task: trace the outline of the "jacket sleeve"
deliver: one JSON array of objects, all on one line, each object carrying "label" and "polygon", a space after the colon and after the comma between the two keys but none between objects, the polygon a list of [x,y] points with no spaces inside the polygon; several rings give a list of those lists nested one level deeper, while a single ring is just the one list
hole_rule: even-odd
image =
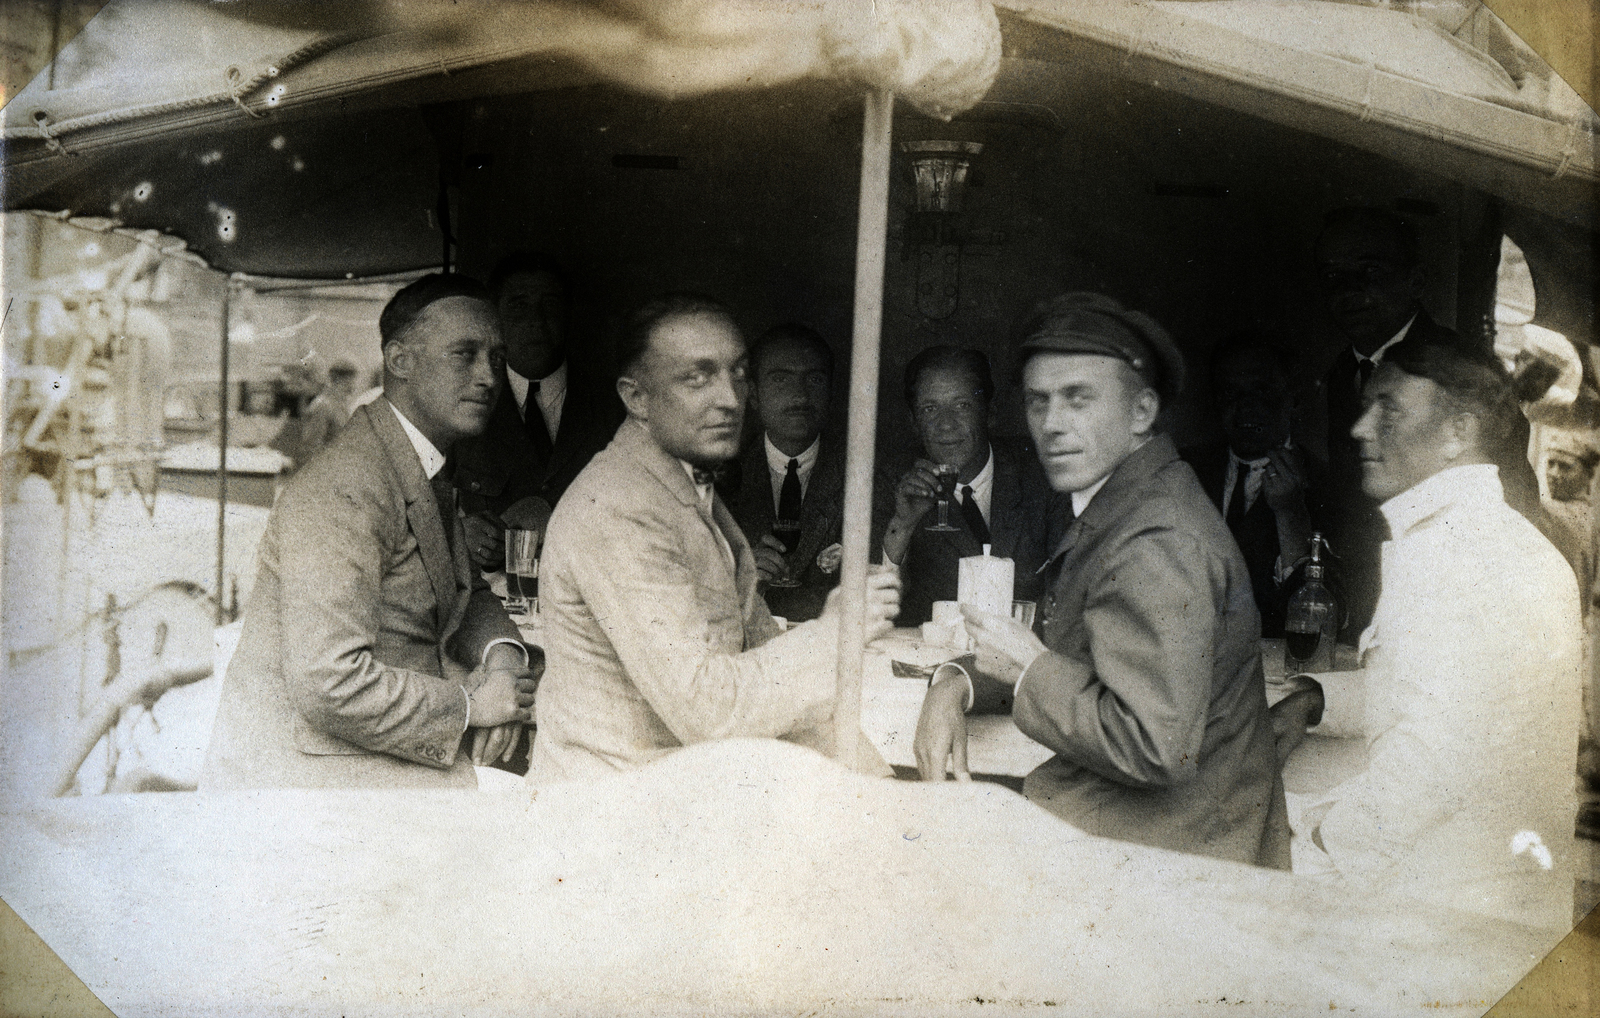
[{"label": "jacket sleeve", "polygon": [[746,651],[729,653],[720,634],[744,627],[739,603],[718,598],[699,583],[698,571],[670,522],[648,516],[623,518],[598,512],[576,523],[579,532],[562,541],[567,547],[606,550],[604,554],[575,555],[561,566],[570,571],[585,602],[611,643],[622,669],[677,739],[684,744],[737,736],[774,737],[823,723],[831,717],[835,692],[836,626],[832,621],[810,621]]},{"label": "jacket sleeve", "polygon": [[1029,666],[1018,685],[1013,715],[1019,730],[1068,759],[1110,780],[1136,787],[1161,787],[1184,783],[1195,776],[1209,705],[1216,621],[1224,608],[1221,569],[1192,537],[1170,530],[1148,530],[1123,541],[1095,566],[1100,572],[1088,594],[1084,612],[1088,655],[1069,648],[1047,650]]},{"label": "jacket sleeve", "polygon": [[[292,706],[309,727],[362,748],[444,770],[453,764],[467,718],[467,703],[461,687],[430,673],[391,666],[374,656],[385,610],[384,574],[394,550],[387,545],[405,535],[404,510],[391,505],[376,491],[353,484],[315,491],[312,485],[289,489],[278,501],[282,593],[284,678]],[[384,537],[385,514],[399,519],[396,532]]]}]

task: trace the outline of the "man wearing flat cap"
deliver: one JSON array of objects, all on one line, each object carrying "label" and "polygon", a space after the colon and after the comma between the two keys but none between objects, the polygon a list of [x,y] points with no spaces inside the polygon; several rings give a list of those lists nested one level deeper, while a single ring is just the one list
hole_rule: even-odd
[{"label": "man wearing flat cap", "polygon": [[951,758],[958,778],[966,772],[965,711],[1009,709],[1019,729],[1057,754],[1025,778],[1025,796],[1088,833],[1258,865],[1287,869],[1289,835],[1260,658],[1260,625],[1245,563],[1220,515],[1168,437],[1154,431],[1159,410],[1183,385],[1183,357],[1157,322],[1102,295],[1072,292],[1041,305],[1027,323],[1019,350],[1026,414],[1043,469],[1056,491],[1069,494],[1073,519],[1044,567],[1043,640],[1013,620],[965,607],[968,629],[976,644],[975,667],[941,666],[925,699],[914,743],[923,778],[942,781]]}]

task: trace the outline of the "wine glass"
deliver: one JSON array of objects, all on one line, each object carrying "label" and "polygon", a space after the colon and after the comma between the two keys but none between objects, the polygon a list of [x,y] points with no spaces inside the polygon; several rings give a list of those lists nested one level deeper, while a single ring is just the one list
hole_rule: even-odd
[{"label": "wine glass", "polygon": [[506,529],[505,534],[505,567],[507,590],[506,610],[512,614],[525,615],[537,610],[538,584],[538,554],[540,533],[536,530],[516,529]]},{"label": "wine glass", "polygon": [[955,532],[959,529],[950,525],[948,521],[948,506],[954,495],[959,469],[956,465],[940,463],[936,465],[938,483],[936,491],[937,503],[937,522],[924,528],[929,531],[940,532]]},{"label": "wine glass", "polygon": [[[799,544],[801,533],[801,526],[799,520],[780,519],[773,521],[772,534],[783,544],[785,556],[792,554]],[[768,587],[777,588],[795,588],[801,585],[799,580],[795,578],[786,560],[784,573],[768,582]]]}]

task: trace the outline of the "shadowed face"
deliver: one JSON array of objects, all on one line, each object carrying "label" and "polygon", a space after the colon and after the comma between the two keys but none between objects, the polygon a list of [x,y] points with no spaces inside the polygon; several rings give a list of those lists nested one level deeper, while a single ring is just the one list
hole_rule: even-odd
[{"label": "shadowed face", "polygon": [[1148,439],[1160,405],[1157,395],[1119,358],[1088,354],[1036,353],[1028,361],[1023,372],[1025,412],[1042,467],[1055,491],[1072,492],[1085,490],[1103,478]]},{"label": "shadowed face", "polygon": [[825,424],[830,403],[830,379],[826,362],[821,353],[804,344],[780,343],[763,350],[755,376],[755,402],[762,426],[780,448],[802,451],[814,441]]},{"label": "shadowed face", "polygon": [[1558,501],[1575,501],[1588,499],[1594,468],[1571,454],[1560,451],[1551,451],[1547,456],[1545,465],[1547,486],[1551,497]]},{"label": "shadowed face", "polygon": [[933,367],[923,371],[917,379],[912,410],[913,421],[928,456],[933,462],[958,466],[960,482],[965,483],[982,470],[989,453],[989,401],[976,378],[967,369],[953,367]]},{"label": "shadowed face", "polygon": [[1265,353],[1252,350],[1241,350],[1219,360],[1213,367],[1213,393],[1221,418],[1221,423],[1232,451],[1243,459],[1257,459],[1284,445],[1288,439],[1292,408],[1288,381],[1273,359]]},{"label": "shadowed face", "polygon": [[1362,352],[1371,353],[1395,335],[1416,312],[1423,281],[1420,267],[1409,264],[1397,238],[1380,226],[1357,221],[1330,227],[1317,242],[1316,262],[1329,320]]},{"label": "shadowed face", "polygon": [[619,379],[618,390],[631,416],[643,423],[664,451],[695,465],[711,467],[738,455],[744,408],[749,392],[745,343],[737,327],[722,314],[697,312],[666,317],[651,332],[648,347],[635,365]]},{"label": "shadowed face", "polygon": [[559,366],[565,356],[567,298],[561,281],[547,272],[525,272],[511,275],[501,284],[497,300],[497,309],[506,345],[506,360],[511,369],[528,378],[543,378]]},{"label": "shadowed face", "polygon": [[403,333],[384,347],[385,393],[401,412],[441,451],[446,451],[458,440],[484,431],[499,393],[499,381],[504,364],[504,348],[493,306],[476,298],[455,295],[429,304]]}]

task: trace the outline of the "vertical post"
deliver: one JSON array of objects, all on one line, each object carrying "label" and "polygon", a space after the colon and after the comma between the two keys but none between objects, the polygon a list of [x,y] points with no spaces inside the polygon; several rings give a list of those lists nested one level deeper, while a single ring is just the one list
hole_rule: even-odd
[{"label": "vertical post", "polygon": [[217,484],[218,498],[215,577],[216,625],[225,624],[225,539],[228,492],[227,453],[229,434],[230,346],[229,330],[232,297],[236,284],[231,277],[226,284],[221,308],[220,369],[219,393],[220,397],[219,457]]},{"label": "vertical post", "polygon": [[875,89],[866,95],[863,125],[855,283],[842,536],[841,596],[834,734],[835,760],[856,770],[860,722],[862,663],[865,641],[865,594],[868,569],[886,242],[893,103],[893,92]]}]

